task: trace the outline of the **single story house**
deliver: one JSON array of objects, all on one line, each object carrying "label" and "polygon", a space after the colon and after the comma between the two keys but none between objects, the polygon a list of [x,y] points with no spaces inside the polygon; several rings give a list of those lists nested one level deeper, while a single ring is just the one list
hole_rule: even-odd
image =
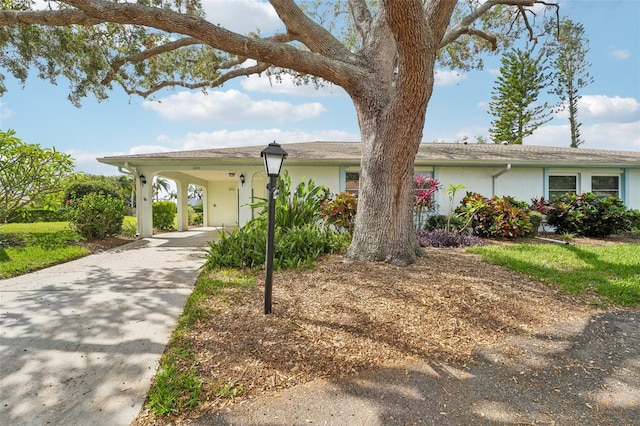
[{"label": "single story house", "polygon": [[[422,143],[415,159],[415,173],[435,177],[445,189],[449,184],[466,186],[457,193],[456,206],[466,191],[476,192],[488,197],[508,195],[525,201],[542,196],[546,198],[569,191],[618,195],[629,208],[640,209],[640,152],[632,152],[519,145],[444,143]],[[122,172],[136,176],[138,232],[141,237],[152,236],[152,179],[157,176],[173,180],[177,186],[178,231],[188,230],[188,211],[187,188],[191,184],[200,186],[203,190],[204,226],[241,226],[252,218],[253,212],[249,206],[254,196],[266,198],[267,179],[260,153],[266,146],[259,146],[119,156],[99,158],[99,162],[116,166]],[[288,171],[293,184],[311,178],[318,184],[326,186],[334,193],[345,191],[357,191],[361,155],[359,142],[308,142],[281,145],[288,154],[282,169]],[[448,197],[440,190],[435,196],[441,213],[447,213]]]}]

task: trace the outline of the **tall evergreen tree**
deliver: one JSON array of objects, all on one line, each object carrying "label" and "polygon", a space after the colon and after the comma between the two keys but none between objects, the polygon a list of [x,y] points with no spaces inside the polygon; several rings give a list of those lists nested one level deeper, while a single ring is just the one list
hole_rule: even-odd
[{"label": "tall evergreen tree", "polygon": [[576,148],[584,142],[581,137],[580,132],[581,123],[578,122],[578,102],[581,97],[579,91],[593,82],[593,77],[587,72],[591,64],[586,59],[589,48],[589,42],[585,35],[583,25],[579,23],[575,23],[569,19],[563,19],[557,32],[558,38],[550,46],[554,55],[554,69],[553,78],[555,85],[550,92],[560,97],[561,110],[568,109],[571,134],[571,147]]},{"label": "tall evergreen tree", "polygon": [[532,134],[537,128],[551,119],[551,110],[547,103],[535,105],[541,91],[549,85],[549,75],[546,71],[546,59],[541,55],[534,57],[533,47],[523,50],[515,48],[505,53],[501,61],[500,74],[497,79],[492,95],[492,100],[489,104],[489,113],[495,117],[489,132],[495,143],[522,144],[524,138]]}]

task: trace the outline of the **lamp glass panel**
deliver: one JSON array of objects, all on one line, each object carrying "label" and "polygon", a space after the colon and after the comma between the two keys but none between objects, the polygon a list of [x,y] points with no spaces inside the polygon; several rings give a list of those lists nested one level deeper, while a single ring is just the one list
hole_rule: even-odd
[{"label": "lamp glass panel", "polygon": [[268,175],[278,175],[283,161],[283,157],[279,155],[274,155],[266,154],[265,157],[265,163],[266,171]]}]

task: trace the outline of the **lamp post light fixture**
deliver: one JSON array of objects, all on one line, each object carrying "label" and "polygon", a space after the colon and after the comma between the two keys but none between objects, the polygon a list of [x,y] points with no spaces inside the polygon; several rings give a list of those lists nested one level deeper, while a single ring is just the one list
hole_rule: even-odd
[{"label": "lamp post light fixture", "polygon": [[261,153],[261,157],[263,158],[266,172],[269,178],[268,191],[268,213],[267,234],[265,284],[265,293],[264,314],[272,314],[272,287],[274,244],[275,211],[274,194],[277,184],[277,177],[279,176],[284,160],[288,154],[275,141],[267,146]]},{"label": "lamp post light fixture", "polygon": [[246,180],[244,173],[241,173],[241,175],[239,177],[241,184],[241,186],[243,186]]}]

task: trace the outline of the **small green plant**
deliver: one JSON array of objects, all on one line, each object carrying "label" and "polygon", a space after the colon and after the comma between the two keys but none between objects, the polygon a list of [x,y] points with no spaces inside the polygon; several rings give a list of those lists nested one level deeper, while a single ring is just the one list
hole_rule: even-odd
[{"label": "small green plant", "polygon": [[195,407],[199,402],[199,398],[202,387],[202,380],[199,379],[195,371],[190,369],[186,371],[181,372],[173,365],[163,368],[161,368],[156,375],[153,387],[148,394],[149,401],[148,405],[155,415],[165,415],[174,414],[186,409]]},{"label": "small green plant", "polygon": [[124,217],[124,203],[121,199],[108,196],[98,193],[91,193],[79,199],[74,199],[69,203],[67,211],[71,227],[83,237],[89,240],[102,239],[120,234]]},{"label": "small green plant", "polygon": [[175,203],[171,201],[158,201],[153,203],[153,228],[161,230],[170,230],[174,229],[174,222],[177,211],[177,207]]},{"label": "small green plant", "polygon": [[565,232],[560,237],[562,241],[566,242],[570,242],[575,238],[575,234],[574,234],[570,232]]},{"label": "small green plant", "polygon": [[451,223],[454,213],[454,204],[455,196],[457,192],[465,188],[465,185],[461,184],[457,185],[449,184],[446,190],[445,189],[445,193],[449,198],[449,208],[445,230],[450,232],[451,228]]},{"label": "small green plant", "polygon": [[137,223],[134,221],[129,221],[125,220],[123,223],[121,231],[121,235],[126,238],[134,238],[137,234]]}]

